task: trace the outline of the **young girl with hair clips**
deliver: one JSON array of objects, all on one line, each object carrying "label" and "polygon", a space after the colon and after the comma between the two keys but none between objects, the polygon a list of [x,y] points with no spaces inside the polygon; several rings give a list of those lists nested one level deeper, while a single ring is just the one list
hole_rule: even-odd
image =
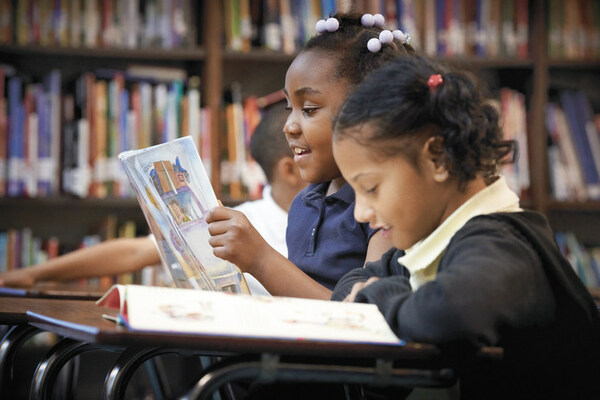
[{"label": "young girl with hair clips", "polygon": [[302,176],[310,185],[296,196],[289,210],[287,234],[288,259],[273,251],[240,213],[224,208],[215,208],[207,218],[214,254],[232,262],[244,271],[253,275],[274,295],[329,299],[333,288],[339,278],[352,269],[363,266],[366,259],[377,260],[391,245],[387,240],[383,240],[364,224],[357,223],[353,217],[354,193],[342,177],[333,157],[331,145],[332,122],[347,95],[370,72],[389,60],[413,53],[408,36],[399,31],[391,32],[382,28],[383,17],[350,13],[335,16],[317,23],[318,34],[310,39],[288,69],[285,81],[285,91],[290,112],[284,131]]},{"label": "young girl with hair clips", "polygon": [[483,346],[501,346],[505,351],[501,362],[486,364],[465,356],[457,365],[462,398],[484,399],[545,398],[582,399],[598,398],[600,394],[600,321],[597,308],[588,292],[558,248],[547,220],[539,213],[520,209],[518,196],[510,190],[498,169],[513,153],[513,143],[502,139],[497,110],[478,93],[477,85],[468,75],[449,71],[422,57],[405,57],[393,61],[373,73],[348,97],[334,124],[333,155],[344,177],[356,192],[355,217],[390,238],[397,249],[388,251],[382,259],[347,274],[337,284],[331,299],[377,304],[396,334],[406,340],[436,344],[451,351],[468,351]]}]

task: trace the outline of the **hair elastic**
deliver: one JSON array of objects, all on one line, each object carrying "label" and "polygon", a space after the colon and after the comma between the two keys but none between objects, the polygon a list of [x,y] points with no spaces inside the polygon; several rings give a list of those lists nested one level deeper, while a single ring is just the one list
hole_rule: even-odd
[{"label": "hair elastic", "polygon": [[439,85],[444,82],[443,81],[442,76],[439,74],[431,74],[427,82],[430,92],[434,92],[438,85]]},{"label": "hair elastic", "polygon": [[334,32],[338,30],[340,25],[338,20],[333,17],[331,17],[326,20],[322,19],[318,21],[317,22],[315,26],[316,30],[319,34],[322,34],[326,32]]}]

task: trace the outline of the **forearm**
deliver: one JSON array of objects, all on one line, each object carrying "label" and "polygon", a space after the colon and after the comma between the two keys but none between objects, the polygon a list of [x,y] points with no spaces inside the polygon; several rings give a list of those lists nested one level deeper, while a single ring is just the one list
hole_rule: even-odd
[{"label": "forearm", "polygon": [[335,287],[331,299],[337,301],[342,301],[349,295],[353,287],[357,283],[365,282],[372,277],[383,277],[395,275],[409,276],[405,268],[397,264],[397,259],[402,252],[394,248],[390,248],[376,261],[367,262],[364,268],[358,268],[351,271],[342,277]]},{"label": "forearm", "polygon": [[153,242],[148,238],[136,238],[134,239],[117,239],[104,242],[94,246],[77,250],[56,258],[51,259],[44,263],[28,268],[35,282],[54,280],[69,280],[69,279],[121,274],[138,270],[147,265],[152,265],[161,261]]},{"label": "forearm", "polygon": [[351,292],[353,287],[356,283],[365,282],[371,277],[378,276],[376,272],[371,268],[362,268],[358,269],[355,269],[351,271],[344,275],[336,285],[332,293],[331,300],[337,301],[341,301],[345,299]]},{"label": "forearm", "polygon": [[276,251],[272,249],[264,254],[254,266],[251,272],[265,287],[273,296],[282,296],[308,298],[329,300],[331,296],[331,291],[314,280],[301,270],[289,260]]}]

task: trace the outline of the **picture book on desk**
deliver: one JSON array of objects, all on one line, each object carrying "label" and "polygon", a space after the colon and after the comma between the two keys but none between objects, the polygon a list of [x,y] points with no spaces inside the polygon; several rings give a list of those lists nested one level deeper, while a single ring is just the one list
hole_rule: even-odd
[{"label": "picture book on desk", "polygon": [[248,288],[242,273],[236,266],[215,256],[209,242],[208,226],[204,217],[218,202],[191,136],[186,136],[165,143],[138,150],[133,150],[120,153],[119,158],[133,188],[144,215],[155,238],[163,263],[167,265],[175,282],[178,287],[239,293],[249,293]]},{"label": "picture book on desk", "polygon": [[134,285],[115,285],[96,303],[101,306],[114,308],[119,310],[118,322],[135,331],[262,338],[388,344],[386,345],[401,345],[405,343],[394,335],[376,305],[281,297],[255,296],[240,294],[236,295],[215,291],[203,291],[175,288]]}]

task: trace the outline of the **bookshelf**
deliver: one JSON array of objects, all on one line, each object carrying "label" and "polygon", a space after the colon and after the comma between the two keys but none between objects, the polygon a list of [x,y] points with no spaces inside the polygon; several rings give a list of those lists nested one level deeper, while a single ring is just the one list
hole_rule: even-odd
[{"label": "bookshelf", "polygon": [[[229,23],[225,20],[227,11],[222,2],[199,1],[193,16],[195,39],[194,44],[170,49],[144,48],[99,48],[4,44],[0,45],[0,63],[7,63],[34,76],[41,76],[50,69],[57,68],[63,72],[63,83],[73,80],[83,71],[98,68],[124,69],[130,64],[155,65],[179,68],[191,75],[201,76],[202,106],[208,108],[210,115],[210,139],[211,177],[216,193],[230,204],[237,202],[221,196],[223,192],[220,164],[226,140],[221,116],[224,106],[224,94],[234,82],[240,82],[243,99],[251,94],[261,96],[274,92],[283,86],[286,69],[293,59],[295,52],[274,51],[263,47],[252,47],[246,52],[232,50],[225,33]],[[523,197],[525,206],[546,213],[554,229],[573,231],[585,245],[599,246],[600,200],[570,201],[556,201],[552,195],[549,179],[548,134],[545,122],[546,106],[551,99],[552,91],[566,84],[575,88],[584,88],[589,96],[596,114],[600,111],[600,57],[569,59],[549,55],[549,0],[528,0],[528,54],[524,56],[507,56],[501,54],[483,57],[471,55],[441,56],[437,58],[471,69],[482,76],[495,92],[502,87],[509,87],[525,95],[527,114],[528,153],[530,185]],[[16,227],[30,226],[41,235],[57,234],[73,240],[85,229],[91,229],[106,215],[115,213],[121,218],[135,219],[143,229],[145,223],[134,199],[77,199],[61,194],[50,198],[20,199],[0,197],[0,230]],[[359,9],[376,3],[353,0],[353,4]],[[51,215],[58,217],[53,221],[46,220]],[[96,215],[93,221],[88,215]]]}]

